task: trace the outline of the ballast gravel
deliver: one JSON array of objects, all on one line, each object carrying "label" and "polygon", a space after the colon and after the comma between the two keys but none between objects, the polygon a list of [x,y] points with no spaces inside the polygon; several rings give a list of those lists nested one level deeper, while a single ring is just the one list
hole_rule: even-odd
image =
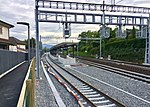
[{"label": "ballast gravel", "polygon": [[[72,73],[81,78],[85,81],[91,84],[98,89],[102,91],[118,101],[123,103],[125,106],[130,107],[150,107],[150,84],[133,79],[132,79],[128,77],[122,76],[118,74],[113,73],[99,68],[88,66],[83,66],[79,67],[80,66],[76,67],[67,67],[69,68],[63,67],[68,70]],[[113,87],[107,85],[107,83],[113,86]],[[84,75],[80,73],[84,73],[86,75]],[[62,64],[59,65],[63,66]],[[91,76],[92,78],[88,77]],[[105,82],[106,84],[102,83]],[[119,89],[116,89],[117,87]],[[85,76],[88,75],[90,76]],[[115,86],[116,88],[114,88]],[[74,69],[76,70],[73,70]],[[96,79],[93,79],[94,78]],[[101,81],[103,82],[100,82]]]},{"label": "ballast gravel", "polygon": [[40,67],[40,76],[43,78],[39,80],[36,80],[36,85],[35,89],[36,89],[35,99],[36,107],[58,107],[57,103],[56,102],[55,98],[51,89],[46,78],[45,77],[44,73],[43,75],[43,70],[41,66]]},{"label": "ballast gravel", "polygon": [[49,75],[50,77],[53,82],[53,83],[55,87],[59,93],[59,94],[66,106],[67,107],[79,107],[77,100],[73,97],[74,96],[65,89],[67,88],[63,88],[65,87],[55,79],[57,78],[54,78],[50,73]]},{"label": "ballast gravel", "polygon": [[[105,93],[126,105],[128,107],[150,107],[150,85],[146,83],[134,80],[130,78],[125,77],[105,70],[89,66],[90,67],[86,66],[87,67],[75,67],[67,68],[70,72],[76,75],[89,83],[90,83]],[[107,85],[101,82],[97,81],[98,80],[99,80],[105,82],[122,90],[126,92],[123,92]],[[92,77],[96,79],[89,78],[91,77],[85,76],[88,75]],[[80,74],[80,73],[85,73],[87,75]],[[128,94],[126,93],[131,93],[132,95],[132,96]],[[140,97],[139,99],[134,96]],[[74,69],[76,70],[73,70]],[[141,100],[142,99],[144,100]],[[145,100],[147,101],[144,101]]]}]

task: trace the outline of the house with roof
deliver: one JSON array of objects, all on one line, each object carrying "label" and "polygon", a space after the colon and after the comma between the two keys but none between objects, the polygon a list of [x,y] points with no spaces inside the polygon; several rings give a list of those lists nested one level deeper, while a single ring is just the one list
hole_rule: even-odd
[{"label": "house with roof", "polygon": [[12,51],[20,52],[27,53],[26,48],[26,43],[25,42],[18,39],[14,37],[9,37],[9,41],[14,45],[9,45],[9,50]]},{"label": "house with roof", "polygon": [[14,26],[1,20],[0,21],[0,49],[4,49],[9,50],[9,45],[14,45],[9,41],[10,31],[8,30],[11,30],[9,29],[14,27]]},{"label": "house with roof", "polygon": [[22,52],[26,53],[26,43],[24,41],[20,41],[20,40],[14,37],[10,37],[10,30],[9,32],[10,28],[13,28],[14,26],[1,20],[0,21],[0,49],[9,50],[9,51]]}]

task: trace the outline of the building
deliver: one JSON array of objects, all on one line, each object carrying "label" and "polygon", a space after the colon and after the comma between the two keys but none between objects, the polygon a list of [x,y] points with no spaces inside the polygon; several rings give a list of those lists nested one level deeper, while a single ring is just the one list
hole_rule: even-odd
[{"label": "building", "polygon": [[14,37],[9,37],[9,41],[14,45],[10,45],[9,48],[10,51],[22,52],[26,53],[27,52],[26,49],[26,43],[24,41],[20,41],[20,40]]},{"label": "building", "polygon": [[10,33],[9,32],[10,28],[13,28],[14,26],[10,24],[0,20],[0,49],[4,49],[9,50],[9,45],[13,45],[9,40]]}]

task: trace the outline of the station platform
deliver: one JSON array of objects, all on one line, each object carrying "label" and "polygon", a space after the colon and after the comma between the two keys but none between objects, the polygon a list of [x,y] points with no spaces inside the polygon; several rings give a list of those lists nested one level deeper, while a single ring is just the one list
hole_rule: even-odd
[{"label": "station platform", "polygon": [[4,76],[0,78],[0,107],[16,107],[17,105],[17,104],[20,94],[24,80],[25,77],[28,70],[28,64],[29,63],[25,62],[24,63],[14,69],[10,72]]},{"label": "station platform", "polygon": [[[56,78],[55,79],[53,75],[47,74],[52,79],[51,83],[47,77],[42,65],[41,63],[40,65],[40,79],[36,79],[35,84],[35,97],[34,95],[35,101],[35,106],[38,107],[64,107],[68,106],[73,105],[76,107],[78,107],[78,104],[76,100],[65,88],[62,84],[58,82]],[[13,68],[7,71],[4,75],[0,75],[0,107],[18,107],[18,102],[20,101],[20,97],[22,92],[24,88],[23,88],[26,78],[29,73],[29,67],[27,62],[22,62]],[[52,86],[52,85],[54,81],[55,86]],[[26,107],[26,103],[22,104]],[[59,85],[57,88],[56,85]]]}]

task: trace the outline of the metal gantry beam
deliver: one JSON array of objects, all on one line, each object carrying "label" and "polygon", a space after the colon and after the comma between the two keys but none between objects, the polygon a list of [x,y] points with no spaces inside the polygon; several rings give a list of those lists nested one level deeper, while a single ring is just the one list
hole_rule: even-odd
[{"label": "metal gantry beam", "polygon": [[[102,11],[103,9],[103,4],[89,3],[74,2],[60,1],[43,0],[38,0],[39,2],[38,4],[40,8],[46,8],[59,9],[63,9],[78,10],[94,11]],[[112,12],[122,12],[131,13],[135,13],[150,14],[150,8],[142,7],[129,6],[121,5],[117,5],[105,4],[104,7],[105,11]]]},{"label": "metal gantry beam", "polygon": [[[39,22],[45,22],[60,23],[61,20],[61,23],[67,23],[84,24],[102,24],[103,19],[102,21],[103,14],[95,14],[85,13],[81,13],[75,12],[77,13],[71,12],[63,12],[51,11],[47,11],[39,10]],[[141,16],[137,16],[121,15],[115,15],[105,14],[105,24],[108,25],[123,25],[121,24],[125,25],[136,26],[141,26],[145,25],[146,26],[148,21],[148,17]],[[63,16],[65,20],[62,20],[61,16]],[[71,20],[68,19],[67,16],[70,16]],[[53,18],[50,16],[53,15]],[[92,20],[87,20],[90,19]]]},{"label": "metal gantry beam", "polygon": [[[60,39],[58,40],[62,39],[66,39],[63,37],[56,37],[52,36],[49,36],[45,37],[40,37],[43,39]],[[71,37],[68,39],[78,39],[78,37]]]},{"label": "metal gantry beam", "polygon": [[[38,78],[39,76],[39,59],[38,55],[39,49],[38,45],[39,39],[39,26],[38,22],[48,22],[61,23],[59,22],[66,23],[86,24],[100,24],[104,26],[108,24],[109,25],[119,25],[117,26],[123,25],[142,26],[148,26],[148,31],[146,41],[146,55],[145,53],[146,58],[145,62],[150,64],[150,44],[149,46],[150,38],[150,20],[150,16],[148,17],[139,16],[135,16],[115,15],[108,15],[103,12],[103,11],[115,13],[115,12],[132,13],[150,14],[150,8],[142,7],[127,6],[121,5],[115,5],[105,4],[103,1],[103,4],[89,3],[73,2],[61,1],[41,0],[35,0],[35,9],[36,29],[36,46],[37,44],[36,51],[37,66]],[[71,12],[62,12],[62,10],[83,10],[92,12],[93,11],[101,11],[104,13],[102,14],[79,13],[76,11],[75,13]],[[68,20],[68,16],[74,17],[73,18],[73,20]],[[62,19],[62,16],[65,17],[65,20],[60,20],[59,21],[61,15],[61,19]],[[82,19],[83,20],[77,20],[81,18],[78,17],[82,17]],[[53,20],[52,16],[56,17]],[[47,11],[51,9],[54,11]],[[90,22],[88,19],[90,16]],[[55,10],[59,10],[60,11],[55,11]]]},{"label": "metal gantry beam", "polygon": [[[86,38],[74,37],[70,37],[69,39],[84,40],[100,40],[100,38]],[[43,39],[47,39],[45,40],[52,39],[57,39],[61,40],[62,39],[66,39],[63,37],[54,37],[49,36],[45,37],[40,37]]]}]

